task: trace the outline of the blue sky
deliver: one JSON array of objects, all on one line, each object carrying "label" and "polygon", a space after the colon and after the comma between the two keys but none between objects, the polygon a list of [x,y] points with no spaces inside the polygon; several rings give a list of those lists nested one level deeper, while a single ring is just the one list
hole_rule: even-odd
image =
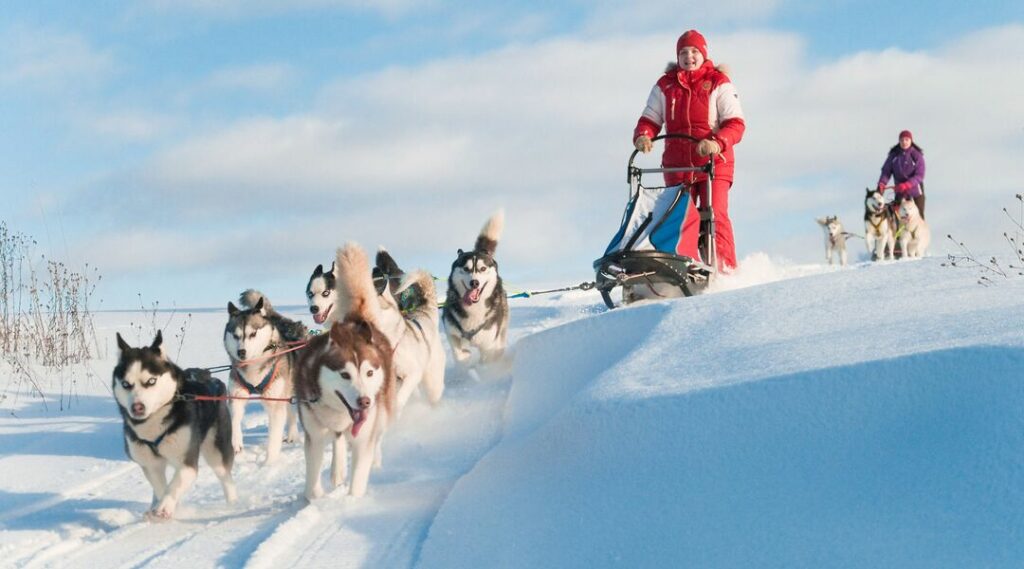
[{"label": "blue sky", "polygon": [[653,2],[463,3],[412,0],[190,1],[153,0],[130,3],[25,2],[7,6],[0,28],[0,189],[7,225],[38,238],[42,252],[78,264],[88,261],[104,275],[97,294],[106,309],[136,307],[138,295],[163,305],[220,306],[247,287],[261,288],[279,303],[301,302],[307,274],[345,240],[389,247],[403,264],[444,275],[456,248],[469,246],[488,215],[501,206],[507,211],[507,231],[498,252],[506,277],[515,284],[573,284],[589,277],[590,261],[602,251],[622,211],[621,170],[633,125],[680,32],[696,26],[710,39],[712,59],[729,62],[747,114],[748,134],[737,150],[737,180],[731,196],[740,257],[759,251],[800,262],[817,262],[823,253],[813,216],[838,213],[858,233],[861,189],[875,179],[884,152],[902,128],[914,130],[929,159],[929,217],[939,234],[953,231],[981,247],[999,248],[998,211],[1019,190],[1023,118],[1011,95],[1024,86],[1024,10],[1019,3],[733,2]]}]

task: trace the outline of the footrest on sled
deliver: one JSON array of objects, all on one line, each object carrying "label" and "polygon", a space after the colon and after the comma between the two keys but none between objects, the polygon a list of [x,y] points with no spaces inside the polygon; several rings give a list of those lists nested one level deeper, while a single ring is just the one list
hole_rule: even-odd
[{"label": "footrest on sled", "polygon": [[610,293],[616,286],[625,286],[667,284],[679,288],[685,297],[701,293],[710,283],[711,267],[690,257],[680,256],[660,251],[627,251],[609,254],[593,263],[596,274],[596,287],[601,293],[608,308],[614,308]]}]

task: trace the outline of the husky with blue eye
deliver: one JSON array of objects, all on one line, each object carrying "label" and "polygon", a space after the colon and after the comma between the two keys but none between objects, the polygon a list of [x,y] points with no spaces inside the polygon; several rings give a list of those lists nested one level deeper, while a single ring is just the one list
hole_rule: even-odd
[{"label": "husky with blue eye", "polygon": [[305,495],[310,501],[322,496],[321,468],[327,443],[332,444],[331,487],[339,486],[346,480],[348,447],[352,449],[352,471],[349,484],[349,495],[362,497],[367,489],[371,466],[380,463],[380,443],[397,410],[397,381],[394,370],[392,345],[378,326],[383,312],[364,250],[352,243],[339,249],[337,265],[345,309],[344,318],[332,324],[329,333],[315,336],[298,358],[295,388],[299,402],[299,411],[305,434],[306,480]]},{"label": "husky with blue eye", "polygon": [[486,363],[500,359],[507,345],[509,310],[505,292],[494,255],[504,224],[504,213],[500,211],[487,221],[478,236],[473,250],[465,252],[459,249],[448,280],[448,288],[443,313],[443,321],[456,362],[466,364],[472,354],[472,348],[479,350],[481,362]]},{"label": "husky with blue eye", "polygon": [[[226,392],[223,384],[210,376],[208,371],[197,369],[183,370],[168,359],[162,347],[162,334],[158,331],[151,346],[137,348],[129,346],[118,333],[116,339],[120,354],[112,375],[112,390],[124,423],[124,437],[126,454],[141,467],[153,490],[153,499],[146,517],[156,522],[171,519],[182,496],[193,483],[197,475],[199,455],[203,456],[221,482],[226,500],[230,503],[236,499],[236,489],[231,474],[234,456],[231,444],[231,426],[228,408],[224,400],[196,400],[200,397],[224,397]],[[165,474],[168,466],[174,469],[174,475],[169,485]]]}]

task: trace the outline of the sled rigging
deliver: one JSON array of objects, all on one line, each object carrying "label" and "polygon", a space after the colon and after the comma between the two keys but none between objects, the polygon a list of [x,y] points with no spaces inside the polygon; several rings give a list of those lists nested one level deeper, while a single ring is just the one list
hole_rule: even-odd
[{"label": "sled rigging", "polygon": [[[622,287],[623,305],[642,299],[690,296],[703,292],[717,275],[715,240],[715,220],[711,197],[714,174],[714,159],[699,167],[670,167],[642,168],[633,164],[640,150],[633,150],[627,164],[628,199],[620,227],[602,257],[592,263],[596,273],[596,286],[609,309],[616,307],[610,293],[617,287]],[[683,219],[694,210],[690,197],[692,187],[698,188],[700,205],[694,209],[699,215],[698,260],[678,253]],[[644,174],[662,174],[671,172],[700,172],[706,174],[706,180],[698,181],[692,186],[684,184],[677,186],[643,186]],[[696,138],[680,134],[668,134],[655,137],[652,141],[677,138],[698,142]],[[663,192],[657,206],[653,204],[652,191]]]}]

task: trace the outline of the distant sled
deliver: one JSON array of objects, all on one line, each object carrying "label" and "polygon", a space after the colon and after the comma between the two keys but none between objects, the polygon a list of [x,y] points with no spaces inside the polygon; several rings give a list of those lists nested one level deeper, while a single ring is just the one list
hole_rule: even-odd
[{"label": "distant sled", "polygon": [[[627,165],[627,182],[629,186],[629,197],[620,226],[602,257],[593,263],[596,274],[596,286],[609,309],[616,307],[611,293],[617,287],[622,287],[622,304],[628,304],[637,300],[691,296],[704,292],[717,275],[715,240],[715,218],[711,203],[712,182],[714,178],[714,159],[702,167],[641,168],[633,165],[639,150],[633,150]],[[701,186],[700,208],[690,198],[690,187],[685,185],[671,186],[643,186],[643,174],[662,174],[667,172],[704,172],[707,176],[706,181],[697,183]],[[700,227],[697,248],[700,260],[683,254],[682,231],[685,220],[694,215],[700,215]],[[668,134],[655,137],[653,141],[671,138],[697,139],[686,135]]]}]

